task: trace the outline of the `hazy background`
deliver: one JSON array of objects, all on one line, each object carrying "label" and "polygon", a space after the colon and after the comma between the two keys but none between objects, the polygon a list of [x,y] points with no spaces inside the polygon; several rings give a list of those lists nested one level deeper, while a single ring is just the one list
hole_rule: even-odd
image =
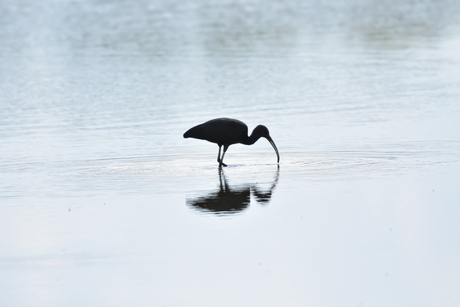
[{"label": "hazy background", "polygon": [[[0,0],[0,306],[458,306],[460,282],[460,135],[460,3],[456,1],[361,1],[198,1]],[[216,164],[217,145],[181,136],[189,128],[210,119],[223,116],[241,119],[252,129],[259,123],[267,126],[281,154],[280,166],[269,143],[263,139],[251,146],[232,145],[224,158],[229,167],[220,172]]]}]

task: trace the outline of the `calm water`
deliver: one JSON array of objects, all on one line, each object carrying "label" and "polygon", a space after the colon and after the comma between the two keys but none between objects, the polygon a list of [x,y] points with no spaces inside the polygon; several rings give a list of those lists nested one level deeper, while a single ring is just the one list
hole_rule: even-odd
[{"label": "calm water", "polygon": [[[455,1],[208,1],[189,1],[1,0],[0,11],[0,306],[458,306],[460,302],[460,132],[460,4]],[[272,146],[263,139],[252,146],[232,145],[224,158],[229,167],[218,170],[216,144],[181,137],[190,126],[221,116],[239,118],[252,129],[258,124],[267,125],[282,157],[278,167]]]}]

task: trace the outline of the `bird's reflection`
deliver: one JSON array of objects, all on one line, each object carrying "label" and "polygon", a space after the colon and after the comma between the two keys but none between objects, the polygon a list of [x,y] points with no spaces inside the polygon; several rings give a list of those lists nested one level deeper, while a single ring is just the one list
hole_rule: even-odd
[{"label": "bird's reflection", "polygon": [[272,194],[278,182],[279,174],[279,165],[276,172],[275,178],[271,183],[269,189],[262,189],[256,184],[247,184],[233,188],[228,185],[223,168],[218,168],[219,176],[219,189],[215,191],[211,192],[204,196],[195,198],[188,198],[186,202],[191,207],[199,211],[212,213],[220,215],[226,215],[238,213],[244,210],[249,206],[251,199],[251,192],[256,201],[262,204],[267,204],[270,202]]}]

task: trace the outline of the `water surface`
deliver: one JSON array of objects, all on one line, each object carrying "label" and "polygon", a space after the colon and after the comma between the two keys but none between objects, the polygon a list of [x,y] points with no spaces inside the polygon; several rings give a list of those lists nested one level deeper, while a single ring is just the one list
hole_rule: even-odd
[{"label": "water surface", "polygon": [[[459,133],[460,98],[460,6],[454,1],[290,1],[178,1],[50,1],[3,1],[0,5],[0,265],[0,304],[6,306],[361,306],[457,306],[460,302],[460,234],[459,221],[460,143]],[[251,146],[232,145],[225,156],[228,167],[221,170],[216,166],[217,145],[181,136],[189,128],[210,119],[223,116],[241,119],[252,129],[258,124],[266,124],[281,154],[280,165],[270,144],[263,139]]]}]

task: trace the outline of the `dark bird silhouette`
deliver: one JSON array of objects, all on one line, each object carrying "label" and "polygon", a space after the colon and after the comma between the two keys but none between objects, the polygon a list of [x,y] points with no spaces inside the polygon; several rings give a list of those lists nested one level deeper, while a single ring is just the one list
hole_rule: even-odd
[{"label": "dark bird silhouette", "polygon": [[[184,138],[188,138],[190,137],[210,141],[208,142],[216,143],[219,147],[217,160],[220,166],[228,166],[223,163],[224,156],[229,146],[233,144],[240,143],[246,145],[253,145],[259,138],[263,137],[267,139],[273,147],[277,155],[277,161],[279,164],[279,153],[275,144],[269,134],[268,128],[260,124],[255,128],[250,136],[248,136],[248,128],[246,124],[236,119],[224,118],[217,118],[191,128],[183,134]],[[223,152],[221,157],[221,149],[223,145]]]}]

